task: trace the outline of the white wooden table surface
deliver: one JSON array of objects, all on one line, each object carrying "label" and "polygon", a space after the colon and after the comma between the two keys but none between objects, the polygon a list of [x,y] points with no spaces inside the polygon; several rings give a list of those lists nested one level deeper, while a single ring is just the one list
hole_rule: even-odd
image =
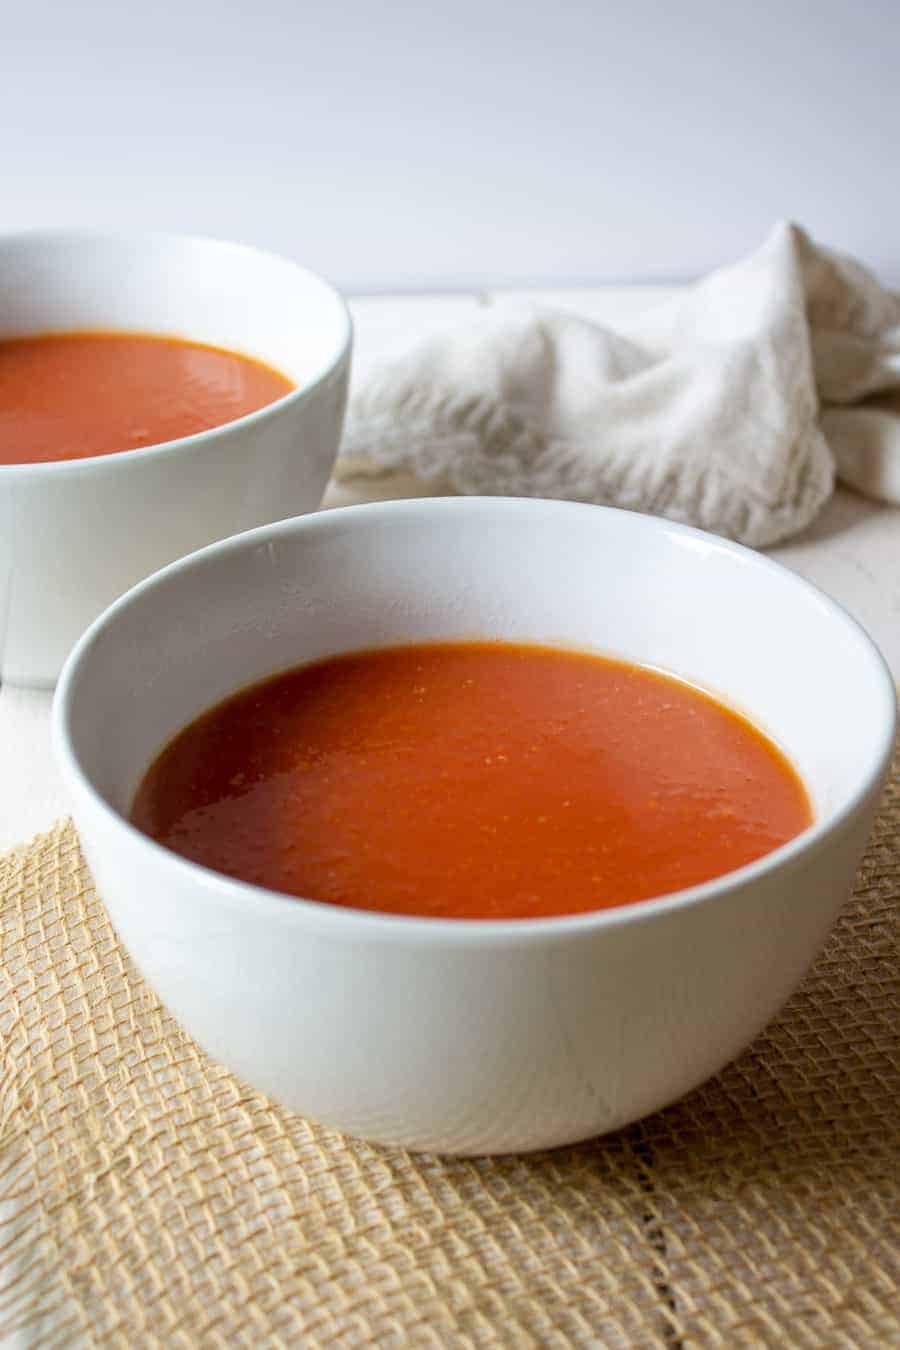
[{"label": "white wooden table surface", "polygon": [[[795,540],[773,550],[771,554],[827,591],[860,620],[878,642],[900,682],[900,509],[874,504],[841,489],[810,530]],[[67,801],[53,764],[49,733],[50,694],[6,687],[0,691],[0,850],[26,840],[67,812]],[[480,305],[490,305],[497,297],[492,293],[466,295],[363,298],[350,302],[357,330],[355,366],[358,375],[381,349],[404,336],[428,332]],[[673,295],[668,289],[638,287],[591,291],[515,292],[516,297],[531,298],[579,312],[611,325]],[[373,487],[365,498],[416,494],[416,485],[397,481]],[[325,506],[363,500],[363,496],[332,486],[326,495]]]}]

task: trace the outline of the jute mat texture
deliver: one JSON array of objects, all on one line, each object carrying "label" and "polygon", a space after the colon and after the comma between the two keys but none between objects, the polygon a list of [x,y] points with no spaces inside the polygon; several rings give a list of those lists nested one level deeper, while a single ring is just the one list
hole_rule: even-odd
[{"label": "jute mat texture", "polygon": [[447,1160],[358,1144],[279,1109],[206,1058],[163,1010],[119,946],[67,823],[0,861],[0,970],[2,1069],[0,1168],[0,1326],[24,1345],[197,1346],[508,1346],[809,1347],[900,1346],[900,784],[896,771],[854,893],[819,961],[783,1013],[738,1061],[674,1107],[614,1135],[551,1153],[520,1158]]}]

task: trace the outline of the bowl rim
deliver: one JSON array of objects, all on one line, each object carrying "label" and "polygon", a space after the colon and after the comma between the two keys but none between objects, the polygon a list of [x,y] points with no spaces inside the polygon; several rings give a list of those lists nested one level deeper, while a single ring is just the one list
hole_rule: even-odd
[{"label": "bowl rim", "polygon": [[[503,945],[560,940],[649,921],[722,898],[778,871],[790,871],[844,825],[881,786],[893,753],[897,719],[897,686],[881,652],[863,626],[842,605],[779,562],[735,542],[665,518],[605,506],[552,499],[458,496],[403,499],[336,507],[258,527],[204,547],[164,567],[130,589],[97,618],[81,636],[64,664],[52,703],[52,735],[56,758],[71,794],[81,797],[133,846],[148,849],[157,863],[187,880],[194,879],[204,895],[245,909],[251,901],[258,916],[318,927],[335,938],[398,942]],[[334,521],[363,516],[370,518],[499,511],[512,514],[547,511],[591,514],[597,519],[610,516],[635,519],[642,527],[696,540],[744,559],[814,600],[861,644],[882,690],[881,740],[868,756],[857,786],[837,809],[813,823],[794,838],[751,863],[700,884],[630,904],[562,916],[509,919],[447,919],[355,909],[283,893],[232,878],[183,857],[143,833],[105,799],[81,765],[72,743],[73,691],[81,664],[105,629],[146,592],[205,561],[269,543],[277,536],[328,530]]]},{"label": "bowl rim", "polygon": [[[283,255],[251,244],[210,235],[180,233],[176,231],[113,230],[84,228],[46,227],[0,232],[0,261],[5,250],[20,244],[64,241],[145,245],[149,244],[207,246],[241,253],[288,267],[321,288],[340,319],[340,332],[334,352],[316,375],[275,400],[238,418],[183,437],[146,446],[72,459],[0,464],[0,482],[32,476],[75,476],[105,469],[115,472],[118,468],[199,447],[226,434],[248,428],[287,409],[304,404],[349,359],[353,344],[353,321],[346,301],[336,287],[323,276]],[[166,337],[166,334],[134,329],[151,337]],[[237,348],[222,348],[238,355],[250,356]],[[127,333],[132,330],[119,328],[114,331]]]}]

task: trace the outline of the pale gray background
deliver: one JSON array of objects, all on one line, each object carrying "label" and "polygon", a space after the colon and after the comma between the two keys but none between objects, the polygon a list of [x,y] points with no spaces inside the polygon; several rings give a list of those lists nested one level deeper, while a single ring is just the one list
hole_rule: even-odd
[{"label": "pale gray background", "polygon": [[616,0],[457,0],[451,5],[335,0],[329,4],[219,0],[70,0],[0,0],[0,230],[61,222],[171,228],[241,238],[293,255],[354,290],[682,279],[749,250],[778,216],[799,219],[826,241],[859,253],[895,283],[900,281],[900,76],[900,0],[830,0],[732,4],[730,0]]}]

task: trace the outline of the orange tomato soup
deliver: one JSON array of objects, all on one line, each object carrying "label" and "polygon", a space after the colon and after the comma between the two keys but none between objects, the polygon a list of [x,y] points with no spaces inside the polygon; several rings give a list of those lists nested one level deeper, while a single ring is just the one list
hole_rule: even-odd
[{"label": "orange tomato soup", "polygon": [[0,340],[0,464],[38,463],[100,456],[170,441],[230,422],[279,399],[295,387],[288,378],[260,362],[233,352],[180,339],[131,333],[75,332]]},{"label": "orange tomato soup", "polygon": [[240,692],[190,724],[160,754],[137,791],[132,819],[142,830],[185,857],[247,882],[341,906],[400,914],[466,919],[515,919],[571,914],[628,904],[708,880],[758,858],[810,825],[812,811],[802,783],[781,752],[747,720],[692,686],[656,671],[580,652],[529,645],[476,642],[409,646],[356,653],[295,669]]}]

